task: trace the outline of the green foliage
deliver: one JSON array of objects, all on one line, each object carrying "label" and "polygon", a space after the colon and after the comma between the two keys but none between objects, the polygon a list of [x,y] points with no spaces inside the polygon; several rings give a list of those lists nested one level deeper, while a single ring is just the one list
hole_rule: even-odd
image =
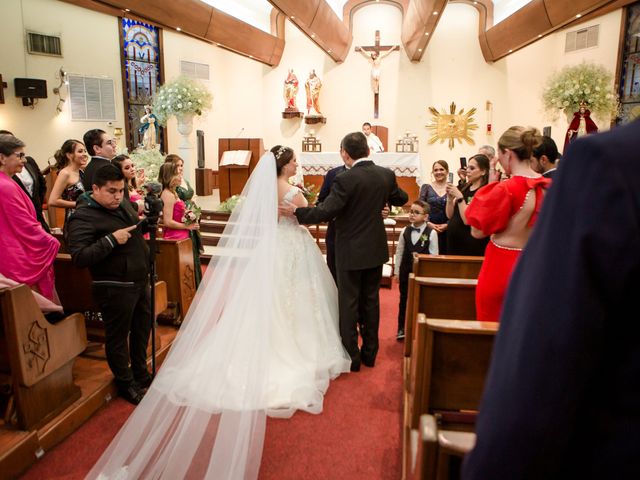
[{"label": "green foliage", "polygon": [[218,207],[216,211],[226,213],[232,213],[235,208],[238,204],[242,202],[243,197],[239,195],[233,195],[221,203]]},{"label": "green foliage", "polygon": [[581,102],[585,102],[589,110],[597,116],[603,119],[618,113],[619,109],[618,97],[613,93],[613,76],[606,68],[600,65],[584,63],[565,67],[551,76],[544,87],[543,96],[544,109],[556,116],[561,111],[572,113],[578,111]]},{"label": "green foliage", "polygon": [[165,125],[167,120],[170,116],[182,114],[191,114],[200,115],[206,110],[210,109],[212,105],[212,95],[202,83],[183,76],[179,76],[174,80],[161,86],[158,90],[155,97],[153,105],[153,112],[157,117],[160,124]]}]

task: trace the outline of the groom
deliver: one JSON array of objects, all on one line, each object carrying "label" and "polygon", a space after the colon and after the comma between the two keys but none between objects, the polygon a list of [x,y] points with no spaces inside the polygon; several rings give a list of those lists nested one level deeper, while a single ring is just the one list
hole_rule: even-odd
[{"label": "groom", "polygon": [[[336,176],[329,195],[317,208],[292,208],[300,224],[312,224],[328,221],[335,218],[336,236],[336,264],[339,299],[340,331],[343,345],[352,358],[351,371],[359,371],[361,362],[370,367],[374,367],[378,346],[379,306],[379,289],[383,265],[389,258],[386,233],[381,212],[387,204],[398,206],[404,205],[408,200],[407,194],[398,187],[394,173],[390,170],[376,165],[368,159],[369,149],[365,135],[361,131],[345,135],[340,146],[340,154],[348,170]],[[365,327],[361,330],[362,340],[362,349],[358,349],[358,335],[356,327],[358,320]]]}]

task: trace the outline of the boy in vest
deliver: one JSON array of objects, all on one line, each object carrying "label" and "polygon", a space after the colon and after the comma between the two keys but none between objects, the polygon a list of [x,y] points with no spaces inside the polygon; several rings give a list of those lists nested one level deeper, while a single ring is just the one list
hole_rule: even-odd
[{"label": "boy in vest", "polygon": [[430,209],[429,205],[421,200],[415,200],[410,207],[409,220],[411,224],[403,229],[400,235],[395,254],[395,273],[398,277],[400,294],[398,321],[397,340],[402,341],[405,336],[405,321],[408,287],[408,278],[412,270],[413,258],[414,253],[435,255],[439,254],[437,232],[427,226]]}]

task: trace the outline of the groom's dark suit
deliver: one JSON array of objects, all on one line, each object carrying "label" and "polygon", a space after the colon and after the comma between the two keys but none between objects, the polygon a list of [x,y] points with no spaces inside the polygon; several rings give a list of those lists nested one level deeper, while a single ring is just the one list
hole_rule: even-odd
[{"label": "groom's dark suit", "polygon": [[379,302],[378,294],[383,264],[389,260],[388,244],[381,211],[388,204],[400,206],[407,202],[408,195],[398,187],[395,175],[391,170],[377,166],[370,160],[360,160],[350,169],[336,176],[328,197],[316,208],[297,208],[294,213],[301,224],[311,224],[335,219],[336,233],[336,265],[339,296],[340,330],[342,342],[352,359],[352,368],[358,369],[361,361],[356,324],[360,315],[363,326],[362,362],[373,367],[378,348]]}]

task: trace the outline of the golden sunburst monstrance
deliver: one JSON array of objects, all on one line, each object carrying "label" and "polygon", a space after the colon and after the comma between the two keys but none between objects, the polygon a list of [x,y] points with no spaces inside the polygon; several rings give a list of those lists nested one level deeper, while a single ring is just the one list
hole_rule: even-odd
[{"label": "golden sunburst monstrance", "polygon": [[433,123],[425,127],[435,131],[427,143],[432,144],[439,140],[441,144],[448,139],[449,143],[449,149],[454,149],[456,138],[461,145],[463,139],[470,145],[474,145],[475,143],[471,136],[471,131],[477,129],[478,125],[474,123],[475,119],[472,118],[477,108],[472,108],[466,114],[463,109],[456,113],[456,106],[454,101],[450,105],[450,113],[447,113],[443,108],[442,112],[438,112],[434,107],[427,108],[433,115]]}]

